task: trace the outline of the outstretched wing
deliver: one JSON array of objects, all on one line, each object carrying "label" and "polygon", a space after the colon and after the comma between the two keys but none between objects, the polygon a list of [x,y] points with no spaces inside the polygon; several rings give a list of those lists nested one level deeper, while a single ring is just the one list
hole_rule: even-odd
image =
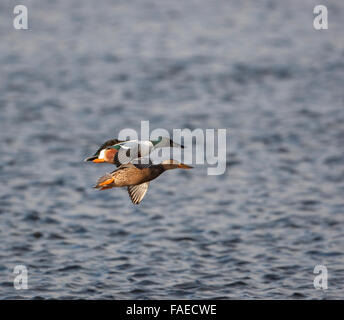
[{"label": "outstretched wing", "polygon": [[116,153],[114,161],[117,166],[121,165],[119,164],[124,164],[129,163],[134,159],[138,157],[139,157],[139,148],[137,143],[131,143],[127,142],[125,143],[121,143],[114,146],[112,147],[119,147],[118,152]]},{"label": "outstretched wing", "polygon": [[149,182],[146,182],[139,185],[129,186],[128,188],[128,192],[132,202],[135,204],[139,204],[141,202],[145,195],[147,191],[149,186]]},{"label": "outstretched wing", "polygon": [[122,142],[115,145],[111,146],[111,148],[119,149],[114,158],[114,162],[117,166],[128,163],[132,162],[137,163],[137,159],[143,158],[150,154],[153,149],[153,144],[149,141],[128,140],[130,141]]}]

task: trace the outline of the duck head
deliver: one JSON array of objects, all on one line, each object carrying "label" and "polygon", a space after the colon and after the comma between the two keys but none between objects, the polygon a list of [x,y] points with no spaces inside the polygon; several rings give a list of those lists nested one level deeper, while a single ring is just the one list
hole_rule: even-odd
[{"label": "duck head", "polygon": [[90,161],[91,161],[95,163],[102,163],[104,162],[113,164],[115,156],[118,151],[118,149],[113,147],[107,147],[109,148],[102,149],[97,157],[93,159],[87,160]]}]

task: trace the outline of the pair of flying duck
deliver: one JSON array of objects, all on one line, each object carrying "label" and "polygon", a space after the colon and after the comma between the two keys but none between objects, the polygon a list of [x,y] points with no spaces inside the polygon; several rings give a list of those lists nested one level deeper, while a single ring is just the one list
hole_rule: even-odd
[{"label": "pair of flying duck", "polygon": [[172,159],[166,160],[158,164],[152,164],[149,160],[148,164],[140,163],[140,159],[148,155],[154,150],[158,148],[170,147],[183,148],[185,146],[180,145],[165,137],[160,137],[156,140],[150,140],[144,141],[134,140],[122,141],[115,139],[108,140],[97,150],[93,156],[85,159],[85,161],[91,161],[96,163],[100,163],[104,162],[114,164],[118,167],[116,170],[99,178],[94,188],[102,190],[109,189],[115,187],[127,187],[130,198],[134,204],[139,204],[145,196],[149,186],[149,182],[157,177],[167,170],[180,168],[181,169],[189,169],[193,167],[184,164]]}]

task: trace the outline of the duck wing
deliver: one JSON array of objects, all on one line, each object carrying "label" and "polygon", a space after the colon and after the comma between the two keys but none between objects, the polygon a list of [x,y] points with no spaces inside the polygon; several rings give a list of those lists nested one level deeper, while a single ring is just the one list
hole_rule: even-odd
[{"label": "duck wing", "polygon": [[141,202],[145,195],[147,191],[149,186],[149,182],[147,182],[137,185],[130,186],[127,188],[128,190],[129,195],[133,204],[138,204]]},{"label": "duck wing", "polygon": [[119,150],[116,154],[114,160],[114,164],[115,162],[116,166],[121,166],[119,165],[129,163],[132,161],[137,158],[141,156],[140,151],[139,145],[135,142],[128,142],[124,143],[120,143],[116,145],[119,146]]},{"label": "duck wing", "polygon": [[153,144],[149,141],[130,140],[128,141],[122,142],[117,144],[111,147],[117,147],[119,152],[115,154],[114,162],[116,166],[120,166],[121,164],[125,164],[141,158],[143,158],[150,154],[153,149]]},{"label": "duck wing", "polygon": [[142,169],[150,167],[154,163],[149,159],[148,158],[148,163],[145,162],[147,162],[147,158],[136,158],[128,159],[131,161],[127,162],[121,162],[118,156],[118,154],[117,152],[114,158],[114,163],[118,168],[118,169],[122,168],[131,167],[135,167],[139,169]]}]

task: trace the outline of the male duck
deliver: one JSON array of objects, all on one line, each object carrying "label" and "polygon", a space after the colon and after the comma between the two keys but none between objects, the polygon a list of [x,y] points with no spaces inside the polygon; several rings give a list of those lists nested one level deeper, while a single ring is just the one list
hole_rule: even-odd
[{"label": "male duck", "polygon": [[91,161],[96,163],[100,163],[105,162],[115,164],[117,167],[124,163],[129,163],[134,159],[144,157],[150,154],[154,149],[167,147],[171,147],[184,148],[184,146],[174,142],[168,138],[164,137],[159,137],[155,140],[135,140],[121,141],[116,139],[108,140],[98,149],[94,155],[90,157],[85,159],[85,161]]}]

